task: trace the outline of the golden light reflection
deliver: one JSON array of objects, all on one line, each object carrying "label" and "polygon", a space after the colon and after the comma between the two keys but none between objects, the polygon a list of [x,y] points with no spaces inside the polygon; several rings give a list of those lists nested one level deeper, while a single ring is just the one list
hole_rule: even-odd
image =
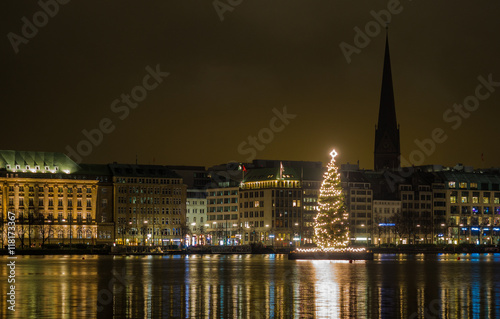
[{"label": "golden light reflection", "polygon": [[[432,316],[441,318],[498,317],[500,306],[497,301],[500,295],[500,286],[490,278],[496,278],[500,259],[477,256],[457,260],[456,256],[445,257],[386,257],[371,261],[290,261],[280,256],[213,256],[118,257],[102,256],[83,259],[67,256],[37,257],[20,257],[16,285],[18,311],[12,318],[32,318],[119,317],[139,318],[146,317],[265,318],[313,318],[352,317],[359,318],[386,317],[423,318]],[[4,257],[0,272],[3,279],[7,276]],[[0,308],[0,318],[10,315],[5,308]],[[6,294],[7,285],[0,285],[0,293]]]},{"label": "golden light reflection", "polygon": [[311,262],[316,276],[315,293],[316,304],[315,315],[321,318],[336,318],[340,317],[339,290],[337,279],[334,275],[334,270],[331,266],[331,261],[321,261],[317,260]]}]

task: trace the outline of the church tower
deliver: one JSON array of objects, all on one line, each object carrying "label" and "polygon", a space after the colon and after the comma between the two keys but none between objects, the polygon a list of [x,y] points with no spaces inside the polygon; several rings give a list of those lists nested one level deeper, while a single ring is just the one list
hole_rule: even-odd
[{"label": "church tower", "polygon": [[400,166],[400,141],[399,126],[397,122],[394,97],[392,77],[389,50],[388,35],[387,33],[386,40],[384,63],[378,120],[375,132],[374,165],[374,171],[386,169],[398,169]]}]

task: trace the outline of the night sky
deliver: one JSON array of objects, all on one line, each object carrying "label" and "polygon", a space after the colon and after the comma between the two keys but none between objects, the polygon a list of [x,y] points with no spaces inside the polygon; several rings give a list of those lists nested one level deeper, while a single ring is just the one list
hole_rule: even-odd
[{"label": "night sky", "polygon": [[[261,135],[268,144],[258,141],[254,158],[294,160],[327,161],[331,147],[338,149],[340,163],[359,161],[362,168],[373,168],[374,130],[378,114],[385,39],[385,29],[373,27],[369,43],[347,61],[340,48],[342,41],[354,47],[355,27],[362,29],[371,21],[376,21],[370,12],[384,10],[395,1],[222,0],[219,14],[211,1],[76,1],[60,4],[57,13],[45,20],[37,1],[7,0],[2,3],[0,24],[3,37],[1,43],[1,149],[67,152],[68,146],[74,149],[86,139],[81,130],[95,130],[102,122],[107,131],[82,160],[88,163],[135,162],[136,154],[142,164],[200,165],[208,166],[234,160],[247,161],[252,159],[248,137]],[[447,123],[442,115],[475,94],[479,76],[500,83],[500,1],[414,1],[402,0],[392,16],[389,34],[397,116],[401,129],[401,155],[407,159],[417,147],[413,140],[430,138],[434,129],[441,128],[448,137],[423,159],[423,164],[440,164],[452,166],[458,163],[480,167],[500,166],[499,128],[500,108],[500,85],[480,89],[480,105],[458,124],[457,114],[451,113]],[[143,88],[143,78],[158,66],[165,74],[156,88],[154,78],[148,78],[149,92]],[[40,20],[37,34],[24,37],[22,30],[25,21],[33,22],[34,15]],[[123,93],[130,95],[133,89],[143,100],[132,108],[120,100]],[[292,118],[285,127],[280,120],[272,120],[285,107]],[[269,136],[270,126],[278,131]],[[225,4],[232,10],[223,12]]]}]

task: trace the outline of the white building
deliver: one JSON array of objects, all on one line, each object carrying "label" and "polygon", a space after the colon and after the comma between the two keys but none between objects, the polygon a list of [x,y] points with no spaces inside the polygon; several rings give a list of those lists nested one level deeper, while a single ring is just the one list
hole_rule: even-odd
[{"label": "white building", "polygon": [[187,191],[186,212],[186,224],[189,228],[189,232],[187,236],[189,240],[189,245],[201,245],[206,244],[206,240],[207,228],[205,225],[207,224],[207,206],[206,191],[197,189],[190,189]]},{"label": "white building", "polygon": [[373,238],[374,236],[373,244],[392,244],[396,243],[397,237],[394,231],[395,224],[394,220],[394,216],[401,212],[401,200],[373,200]]}]

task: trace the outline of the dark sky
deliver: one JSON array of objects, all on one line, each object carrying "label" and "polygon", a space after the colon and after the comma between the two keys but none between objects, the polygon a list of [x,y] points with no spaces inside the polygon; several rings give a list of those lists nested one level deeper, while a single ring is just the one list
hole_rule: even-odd
[{"label": "dark sky", "polygon": [[[255,158],[326,161],[332,146],[338,150],[340,163],[360,161],[360,167],[373,168],[374,129],[378,113],[385,38],[385,31],[374,32],[367,46],[348,63],[339,46],[342,41],[354,46],[355,27],[363,28],[375,18],[369,12],[385,9],[393,1],[245,0],[219,1],[237,4],[220,19],[212,1],[117,1],[70,1],[45,21],[36,1],[5,0],[2,4],[0,24],[3,37],[1,44],[1,149],[32,150],[66,152],[67,145],[74,149],[85,139],[82,130],[94,130],[105,117],[113,124],[114,131],[107,133],[82,161],[90,163],[135,162],[136,153],[140,163],[206,165],[251,159],[247,136],[262,136],[268,143],[260,143]],[[397,115],[401,130],[402,157],[408,158],[417,147],[413,141],[427,139],[435,128],[442,128],[448,138],[422,159],[424,164],[454,165],[459,162],[477,167],[500,166],[499,128],[500,108],[500,85],[456,128],[442,118],[445,112],[475,93],[479,76],[500,82],[500,1],[416,1],[402,0],[390,24],[389,34]],[[112,102],[142,84],[147,65],[154,69],[158,65],[168,76],[122,120],[123,112],[112,112]],[[16,54],[9,40],[9,33],[22,37],[23,17],[32,22],[34,14],[39,20],[38,33],[17,46]],[[285,106],[294,117],[283,129],[279,120],[271,123],[282,130],[269,137],[270,120]]]}]

